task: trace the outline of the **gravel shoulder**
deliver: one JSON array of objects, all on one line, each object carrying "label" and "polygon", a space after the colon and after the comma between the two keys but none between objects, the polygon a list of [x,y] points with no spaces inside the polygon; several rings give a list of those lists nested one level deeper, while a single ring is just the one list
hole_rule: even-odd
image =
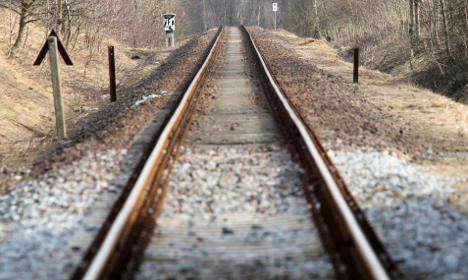
[{"label": "gravel shoulder", "polygon": [[142,74],[140,82],[120,91],[120,100],[81,120],[70,132],[70,140],[52,143],[44,150],[32,169],[18,178],[22,182],[5,185],[0,196],[0,249],[3,253],[0,259],[0,279],[69,279],[79,263],[84,252],[89,246],[139,161],[145,144],[139,131],[150,129],[154,135],[174,107],[184,87],[191,79],[207,51],[216,33],[212,30],[188,42],[170,54],[163,65],[154,66],[150,74]]},{"label": "gravel shoulder", "polygon": [[273,32],[254,27],[250,27],[256,42],[280,85],[310,127],[316,132],[380,237],[405,274],[411,279],[427,278],[434,279],[462,279],[467,273],[468,245],[467,190],[467,130],[466,106],[455,102],[426,90],[397,82],[392,76],[361,68],[360,85],[352,85],[352,64],[343,61],[326,42],[298,37],[285,31]]}]

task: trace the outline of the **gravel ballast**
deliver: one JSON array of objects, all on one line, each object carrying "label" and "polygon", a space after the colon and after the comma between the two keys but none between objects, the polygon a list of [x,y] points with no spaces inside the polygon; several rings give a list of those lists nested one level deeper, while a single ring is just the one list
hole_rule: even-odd
[{"label": "gravel ballast", "polygon": [[120,193],[122,186],[110,184],[119,170],[120,162],[126,157],[127,149],[110,149],[95,153],[91,153],[68,166],[64,166],[60,170],[48,173],[38,179],[23,182],[14,187],[11,192],[0,197],[0,251],[2,252],[0,260],[0,279],[69,279],[74,270],[81,260],[83,253],[87,248],[103,222],[111,206]]},{"label": "gravel ballast", "polygon": [[302,191],[302,184],[297,175],[301,169],[293,163],[287,150],[276,144],[250,146],[185,147],[173,170],[163,211],[150,246],[146,249],[144,262],[136,279],[233,279],[237,278],[276,279],[286,277],[290,279],[328,279],[333,273],[332,266],[324,252]]},{"label": "gravel ballast", "polygon": [[465,279],[468,274],[468,218],[450,205],[449,200],[453,191],[450,185],[467,178],[462,178],[432,175],[428,170],[410,163],[387,151],[380,152],[370,149],[354,149],[344,146],[342,150],[329,150],[329,154],[343,176],[353,194],[365,212],[368,219],[387,248],[393,259],[399,264],[402,271],[409,279],[418,279],[422,277],[429,279]]}]

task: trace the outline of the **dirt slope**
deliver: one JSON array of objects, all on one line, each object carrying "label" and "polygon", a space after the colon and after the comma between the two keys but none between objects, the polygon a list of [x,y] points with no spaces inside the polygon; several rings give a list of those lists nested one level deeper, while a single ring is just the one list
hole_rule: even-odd
[{"label": "dirt slope", "polygon": [[[426,89],[419,88],[399,81],[391,75],[361,68],[360,73],[360,81],[358,85],[353,84],[352,71],[353,65],[341,59],[336,50],[329,46],[327,42],[298,37],[282,29],[276,33],[251,26],[252,32],[282,88],[291,94],[290,98],[309,124],[325,142],[343,141],[352,146],[371,147],[396,151],[402,156],[422,165],[431,167],[433,173],[461,177],[465,177],[468,171],[468,106]],[[468,196],[467,181],[460,181],[454,200],[466,210]]]},{"label": "dirt slope", "polygon": [[[341,59],[336,50],[330,47],[326,42],[316,40],[310,43],[310,38],[300,38],[286,31],[282,30],[273,35],[269,32],[254,28],[255,32],[265,32],[262,37],[274,37],[275,43],[280,45],[300,60],[316,67],[326,76],[333,80],[340,83],[345,90],[355,91],[355,96],[361,95],[363,100],[369,103],[373,108],[384,113],[392,123],[392,129],[398,130],[402,129],[404,138],[407,143],[421,145],[425,151],[441,154],[459,152],[464,153],[468,152],[466,145],[468,141],[468,106],[454,101],[431,91],[408,84],[400,82],[392,76],[378,71],[368,70],[364,68],[360,68],[360,84],[355,86],[352,82],[352,64]],[[303,46],[303,42],[309,42]]]},{"label": "dirt slope", "polygon": [[[16,53],[14,57],[10,58],[6,55],[15,37],[10,34],[16,30],[16,15],[4,10],[0,10],[0,166],[20,163],[24,160],[29,161],[31,149],[45,143],[56,139],[55,126],[55,119],[48,55],[41,66],[31,66],[46,38],[47,31],[38,25],[30,24],[27,29],[26,40],[23,48]],[[120,87],[127,86],[149,75],[150,70],[163,61],[170,53],[166,50],[159,51],[139,49],[133,49],[115,42],[112,38],[105,37],[99,49],[90,50],[87,46],[85,36],[81,34],[75,44],[70,44],[67,48],[75,66],[65,66],[62,62],[61,69],[67,127],[72,127],[78,120],[95,111],[104,104],[109,103],[108,88],[108,74],[107,45],[114,45],[116,50],[117,83]],[[131,59],[137,55],[139,59]]]}]

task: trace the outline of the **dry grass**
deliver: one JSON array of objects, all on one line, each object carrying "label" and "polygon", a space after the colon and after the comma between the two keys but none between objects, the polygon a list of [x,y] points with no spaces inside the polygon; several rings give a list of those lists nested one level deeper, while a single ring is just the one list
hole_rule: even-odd
[{"label": "dry grass", "polygon": [[[45,41],[47,32],[44,28],[38,25],[30,24],[27,29],[26,40],[22,49],[17,52],[13,58],[8,58],[7,54],[15,35],[17,19],[15,15],[0,8],[0,167],[6,163],[5,159],[12,155],[20,156],[35,147],[55,139],[55,119],[48,56],[40,67],[31,66]],[[115,41],[109,37],[105,37],[99,51],[88,49],[86,45],[84,35],[78,37],[77,43],[67,48],[75,66],[65,66],[63,63],[61,68],[67,126],[71,126],[89,113],[95,111],[109,100],[108,91],[108,74],[107,45],[114,45],[116,52],[117,82],[121,87],[130,85],[136,81],[144,78],[168,56],[169,52],[163,51],[155,56],[156,51],[141,49],[132,49]],[[137,53],[141,59],[135,60],[130,59]],[[160,61],[154,61],[154,57],[161,57]],[[150,56],[153,58],[150,62],[146,57]]]},{"label": "dry grass", "polygon": [[[399,79],[387,74],[378,71],[370,70],[360,67],[360,89],[368,93],[369,99],[376,106],[414,124],[416,129],[413,134],[423,134],[429,130],[433,132],[431,138],[443,140],[448,135],[458,138],[457,145],[451,148],[464,150],[468,140],[468,106],[454,101],[449,98],[425,89],[399,81]],[[319,41],[303,46],[298,45],[307,39],[298,37],[284,30],[277,33],[279,37],[290,44],[295,45],[294,49],[299,56],[315,64],[320,68],[336,76],[342,77],[344,82],[352,84],[352,77],[353,65],[341,59],[337,51],[329,46],[327,42]]]},{"label": "dry grass", "polygon": [[361,51],[361,64],[369,68],[389,73],[403,81],[410,82],[446,95],[460,102],[468,104],[468,51],[466,43],[468,28],[466,17],[466,0],[451,0],[447,7],[449,20],[448,33],[451,57],[446,52],[444,31],[441,17],[436,15],[439,13],[438,5],[433,5],[439,1],[421,1],[421,29],[420,36],[413,43],[414,57],[411,56],[411,46],[409,32],[409,6],[407,0],[397,0],[393,1],[377,0],[348,1],[336,0],[328,1],[321,17],[322,27],[332,37],[334,46],[340,49],[340,55],[350,61],[352,60],[352,47],[359,47]]},{"label": "dry grass", "polygon": [[[441,153],[440,155],[431,160],[419,162],[422,166],[429,167],[434,174],[463,177],[465,180],[455,185],[454,203],[468,212],[468,195],[466,175],[468,171],[468,106],[444,96],[408,83],[400,81],[399,78],[377,71],[361,68],[359,88],[367,97],[368,101],[380,110],[390,114],[395,122],[401,126],[405,133],[409,134],[417,142],[424,143],[434,154]],[[311,62],[329,74],[342,78],[343,83],[352,84],[352,64],[341,59],[337,50],[332,48],[326,41],[317,41],[303,46],[299,45],[310,38],[301,38],[286,31],[282,30],[277,33],[277,37],[296,52],[303,59]]]}]

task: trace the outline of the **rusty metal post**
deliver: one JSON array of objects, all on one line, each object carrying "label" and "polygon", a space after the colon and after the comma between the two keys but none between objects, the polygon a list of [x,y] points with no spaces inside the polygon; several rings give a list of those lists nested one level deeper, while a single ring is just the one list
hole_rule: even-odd
[{"label": "rusty metal post", "polygon": [[110,87],[110,92],[111,102],[115,102],[117,100],[116,91],[116,84],[115,65],[115,59],[114,46],[109,46],[108,49],[109,67]]},{"label": "rusty metal post", "polygon": [[354,51],[354,66],[353,81],[354,83],[358,83],[359,77],[359,48],[355,48]]}]

